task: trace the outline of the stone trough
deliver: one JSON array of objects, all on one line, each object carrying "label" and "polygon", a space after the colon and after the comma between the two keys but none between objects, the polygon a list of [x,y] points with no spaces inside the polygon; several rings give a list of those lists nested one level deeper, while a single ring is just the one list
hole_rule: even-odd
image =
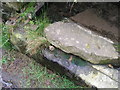
[{"label": "stone trough", "polygon": [[[33,58],[37,61],[41,63],[58,72],[61,72],[68,76],[72,78],[74,77],[79,78],[80,82],[84,83],[85,87],[87,85],[92,86],[98,88],[119,88],[120,83],[119,78],[120,73],[118,69],[114,69],[111,65],[109,68],[108,64],[112,65],[111,64],[119,66],[120,65],[118,57],[118,54],[115,49],[113,45],[114,42],[104,37],[98,35],[86,28],[82,26],[78,25],[73,22],[60,21],[52,24],[45,29],[45,33],[48,40],[53,46],[45,47],[41,47],[41,40],[47,40],[43,37],[39,37],[41,36],[31,38],[30,33],[29,35],[28,30],[25,30],[24,26],[20,25],[19,28],[14,29],[12,33],[11,34],[10,40],[19,51]],[[49,48],[52,47],[53,49]]]},{"label": "stone trough", "polygon": [[118,70],[117,70],[110,68],[106,65],[93,65],[89,63],[84,61],[81,59],[77,57],[73,56],[73,61],[71,62],[70,63],[67,57],[70,57],[70,55],[63,56],[65,55],[65,53],[59,50],[54,50],[56,51],[52,52],[49,50],[45,49],[43,52],[44,57],[45,57],[49,60],[53,62],[55,62],[71,72],[72,74],[73,72],[75,76],[80,78],[88,85],[93,86],[99,88],[118,88],[118,83],[120,83],[118,80],[118,74],[119,74]]}]

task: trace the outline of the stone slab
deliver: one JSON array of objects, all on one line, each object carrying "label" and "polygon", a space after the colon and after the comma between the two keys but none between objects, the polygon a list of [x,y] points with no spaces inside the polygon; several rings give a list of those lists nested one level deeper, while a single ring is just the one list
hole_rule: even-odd
[{"label": "stone slab", "polygon": [[[75,55],[79,56],[85,60],[86,60],[92,63],[97,64],[102,64],[113,63],[117,63],[119,62],[118,58],[118,54],[116,50],[113,45],[114,42],[106,38],[99,35],[98,35],[87,28],[84,27],[73,22],[64,22],[61,21],[54,23],[50,25],[46,28],[45,29],[45,33],[48,40],[51,44],[67,53],[71,53]],[[115,59],[117,60],[112,60]]]}]

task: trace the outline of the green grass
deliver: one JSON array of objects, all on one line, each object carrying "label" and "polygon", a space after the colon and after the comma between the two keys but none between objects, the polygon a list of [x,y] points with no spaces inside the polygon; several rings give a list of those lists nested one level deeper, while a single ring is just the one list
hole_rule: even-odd
[{"label": "green grass", "polygon": [[36,65],[35,63],[31,63],[29,66],[23,69],[23,73],[25,74],[26,77],[26,75],[29,76],[27,80],[27,86],[25,87],[31,87],[31,82],[34,81],[35,81],[35,85],[34,86],[36,85],[36,87],[43,88],[83,88],[80,86],[75,85],[72,81],[71,81],[66,78],[66,76],[61,76],[58,74],[52,72],[51,74],[49,71],[45,68],[47,67],[44,67],[38,64]]},{"label": "green grass", "polygon": [[9,51],[8,50],[7,55],[3,55],[1,60],[0,61],[1,64],[7,64],[15,60],[15,58],[11,56],[10,55]]},{"label": "green grass", "polygon": [[1,33],[0,38],[0,47],[3,48],[11,50],[13,47],[11,43],[10,42],[10,35],[8,29],[9,31],[9,27],[7,27],[7,26],[3,24],[4,25],[0,25],[1,30],[0,33]]},{"label": "green grass", "polygon": [[120,43],[115,45],[114,46],[119,53],[120,51]]},{"label": "green grass", "polygon": [[32,13],[30,14],[34,13],[35,10],[34,5],[35,7],[35,2],[29,2],[28,4],[23,7],[26,8],[20,15],[22,18],[27,18],[27,14],[28,14]]},{"label": "green grass", "polygon": [[[44,28],[49,25],[49,20],[46,15],[45,11],[43,11],[41,15],[39,15],[41,16],[36,18],[35,16],[35,20],[31,20],[28,24],[32,25],[36,25],[39,27],[35,30],[29,30],[28,28],[28,33],[31,39],[32,37],[33,39],[37,37],[44,37]],[[11,50],[12,49],[16,47],[13,47],[13,46],[10,41],[10,38],[9,27],[3,24],[4,25],[0,25],[1,30],[0,33],[1,31],[0,40],[0,47]],[[27,14],[33,12],[34,11],[34,7],[35,3],[31,3],[33,2],[29,3],[30,4],[26,5],[26,10],[22,13],[19,15],[22,17],[21,20],[23,19],[24,20],[27,16]],[[20,22],[15,23],[19,25]],[[44,41],[44,40],[41,42],[46,42],[48,41]]]},{"label": "green grass", "polygon": [[[31,20],[28,24],[33,25],[37,25],[37,29],[35,30],[33,30],[29,29],[29,26],[27,30],[27,27],[24,28],[26,28],[27,36],[26,34],[27,38],[28,46],[26,52],[27,53],[34,51],[36,52],[36,48],[37,50],[40,46],[44,46],[48,45],[48,42],[46,38],[45,37],[44,31],[45,27],[46,27],[50,24],[49,20],[46,15],[46,12],[43,12],[40,17],[36,17],[36,19],[35,20]],[[35,43],[37,44],[34,44]],[[39,50],[40,52],[40,49]]]},{"label": "green grass", "polygon": [[2,57],[2,60],[0,61],[2,64],[6,64],[8,62],[6,57]]},{"label": "green grass", "polygon": [[38,24],[38,27],[36,31],[37,32],[39,36],[43,36],[44,38],[44,31],[45,27],[47,27],[50,23],[49,18],[47,16],[46,11],[43,11],[39,17],[38,15],[35,19],[35,22],[34,22],[37,26]]},{"label": "green grass", "polygon": [[[36,30],[30,30],[28,29],[29,35],[31,35],[31,37],[34,37],[35,36],[35,37],[45,37],[45,35],[44,35],[44,29],[45,29],[45,27],[47,27],[50,24],[49,19],[47,18],[47,16],[46,16],[46,12],[43,13],[40,17],[38,17],[34,21],[31,20],[29,23],[30,25],[37,25],[38,26]],[[27,28],[27,27],[24,27]],[[28,28],[29,28],[29,27]]]}]

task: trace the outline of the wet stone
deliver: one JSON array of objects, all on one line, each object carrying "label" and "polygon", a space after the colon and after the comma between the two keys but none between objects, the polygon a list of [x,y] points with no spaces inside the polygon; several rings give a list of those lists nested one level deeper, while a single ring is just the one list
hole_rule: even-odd
[{"label": "wet stone", "polygon": [[61,61],[63,66],[67,67],[66,68],[70,66],[70,62],[66,60],[62,61]]},{"label": "wet stone", "polygon": [[[110,69],[106,67],[106,69],[102,69],[104,70],[100,69],[100,70],[96,68],[104,68],[105,68],[104,66],[100,65],[102,66],[96,65],[96,67],[93,65],[92,67],[92,64],[77,65],[73,63],[66,60],[68,59],[65,59],[71,55],[68,56],[63,52],[60,50],[56,49],[54,50],[56,51],[52,52],[47,49],[44,51],[43,52],[44,57],[47,57],[47,59],[57,63],[66,69],[70,71],[70,72],[75,74],[75,76],[79,77],[87,84],[91,86],[94,86],[99,88],[101,87],[105,88],[106,87],[114,88],[113,87],[115,88],[119,86],[118,85],[119,82],[113,78],[118,76],[118,73],[115,74],[114,72],[116,71],[114,69],[110,70],[111,72],[112,70],[112,72],[108,74],[105,70],[107,70],[107,68],[109,72],[109,70]],[[45,51],[48,54],[44,54]],[[70,76],[68,75],[71,75],[67,73],[66,75]],[[113,76],[111,78],[111,75],[115,75]],[[68,63],[68,61],[69,62],[69,66]],[[51,56],[53,57],[48,57]]]},{"label": "wet stone", "polygon": [[75,73],[77,69],[77,65],[70,63],[69,67],[67,68],[73,73]]},{"label": "wet stone", "polygon": [[78,66],[76,71],[76,75],[82,74],[87,75],[88,75],[90,71],[92,71],[90,66],[86,66],[82,67]]}]

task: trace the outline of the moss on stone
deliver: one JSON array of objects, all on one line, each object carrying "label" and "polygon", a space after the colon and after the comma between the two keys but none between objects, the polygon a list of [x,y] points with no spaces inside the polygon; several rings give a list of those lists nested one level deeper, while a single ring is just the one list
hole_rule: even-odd
[{"label": "moss on stone", "polygon": [[102,60],[98,63],[101,64],[108,64],[113,61],[108,59],[106,60]]}]

